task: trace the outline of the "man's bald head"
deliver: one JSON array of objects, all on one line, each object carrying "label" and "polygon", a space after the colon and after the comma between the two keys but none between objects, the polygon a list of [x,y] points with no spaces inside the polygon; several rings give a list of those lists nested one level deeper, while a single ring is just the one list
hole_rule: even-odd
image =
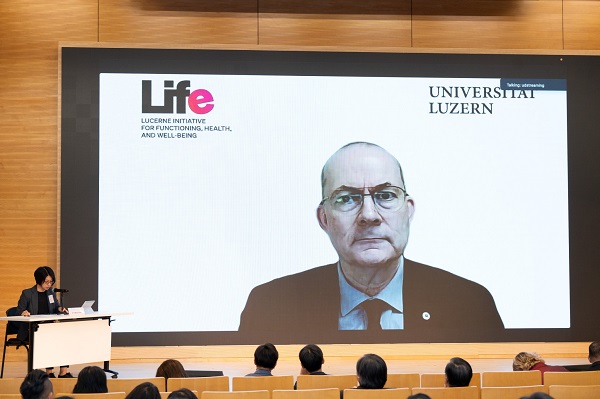
[{"label": "man's bald head", "polygon": [[371,156],[388,158],[396,164],[399,172],[402,183],[402,188],[406,189],[401,166],[397,159],[383,148],[375,144],[367,142],[353,142],[345,145],[336,151],[326,162],[322,169],[321,177],[322,193],[322,199],[331,193],[326,193],[326,186],[332,173],[340,173],[340,169],[344,170],[349,169],[351,162],[358,157]]}]

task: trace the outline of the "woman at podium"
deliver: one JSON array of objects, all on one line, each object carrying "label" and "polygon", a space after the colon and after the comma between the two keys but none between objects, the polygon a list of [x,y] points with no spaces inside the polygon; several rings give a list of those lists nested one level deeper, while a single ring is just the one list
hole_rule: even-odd
[{"label": "woman at podium", "polygon": [[[36,285],[30,288],[23,290],[18,302],[16,314],[22,316],[67,313],[67,310],[62,307],[57,298],[56,294],[52,288],[55,282],[55,275],[52,269],[47,266],[41,266],[35,270],[34,275]],[[17,337],[22,341],[28,341],[29,334],[28,329],[28,324],[22,323]],[[69,378],[73,377],[68,371],[68,366],[60,366],[59,378]],[[45,368],[51,378],[55,376],[53,372],[53,368]]]}]

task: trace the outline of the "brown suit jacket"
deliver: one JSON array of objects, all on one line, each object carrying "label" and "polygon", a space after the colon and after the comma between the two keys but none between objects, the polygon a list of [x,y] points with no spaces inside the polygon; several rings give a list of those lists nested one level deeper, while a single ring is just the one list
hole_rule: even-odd
[{"label": "brown suit jacket", "polygon": [[[491,294],[483,286],[445,271],[405,259],[404,266],[403,299],[404,330],[385,330],[379,333],[363,331],[338,331],[337,327],[340,308],[340,295],[336,263],[280,278],[256,287],[251,292],[241,316],[239,331],[256,342],[299,343],[314,342],[327,343],[434,342],[480,342],[500,340],[504,334],[504,327]],[[425,312],[430,318],[424,317]]]}]

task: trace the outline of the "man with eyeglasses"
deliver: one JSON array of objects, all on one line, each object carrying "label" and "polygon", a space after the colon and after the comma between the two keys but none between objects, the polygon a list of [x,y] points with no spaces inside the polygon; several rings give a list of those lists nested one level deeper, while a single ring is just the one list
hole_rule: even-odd
[{"label": "man with eyeglasses", "polygon": [[291,342],[300,339],[319,339],[323,342],[347,339],[352,343],[353,337],[343,331],[368,331],[360,340],[376,337],[376,342],[387,337],[392,341],[435,342],[454,342],[497,339],[504,330],[503,324],[490,293],[480,285],[442,270],[410,261],[403,256],[408,240],[411,221],[415,210],[414,199],[407,193],[401,167],[397,159],[376,144],[357,142],[344,146],[331,156],[322,169],[322,200],[317,209],[317,218],[321,227],[327,234],[339,257],[339,262],[275,280],[252,289],[242,315],[239,331],[258,337],[280,337]]}]

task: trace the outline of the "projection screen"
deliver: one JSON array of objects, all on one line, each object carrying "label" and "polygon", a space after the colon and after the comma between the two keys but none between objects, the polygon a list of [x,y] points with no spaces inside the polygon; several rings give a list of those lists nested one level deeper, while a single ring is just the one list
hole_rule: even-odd
[{"label": "projection screen", "polygon": [[[438,327],[436,310],[422,309],[423,327],[411,328],[410,313],[413,303],[453,292],[434,288],[448,280],[443,273],[420,281],[416,290],[409,270],[413,261],[448,272],[489,292],[505,328],[479,337],[475,341],[590,340],[599,321],[588,317],[593,300],[586,288],[598,281],[593,223],[597,218],[598,191],[593,185],[599,169],[593,153],[599,116],[592,108],[598,101],[597,57],[571,56],[360,53],[211,50],[170,50],[63,47],[62,52],[61,131],[61,281],[70,290],[68,307],[93,298],[101,311],[131,311],[135,315],[113,323],[113,342],[118,345],[175,345],[259,343],[266,340],[281,343],[458,342],[473,341],[465,331],[485,330],[485,319],[465,322],[460,314],[476,311],[478,299],[467,305],[457,302],[449,321]],[[333,241],[319,223],[316,212],[323,197],[321,175],[324,164],[341,147],[354,142],[376,143],[401,163],[404,186],[415,208],[403,257],[405,269],[402,293],[405,325],[377,333],[340,328],[327,334],[316,309],[313,317],[301,308],[303,301],[316,296],[329,303],[329,291],[339,294],[340,286],[306,282],[314,268],[339,262]],[[291,288],[277,289],[258,305],[275,328],[238,331],[241,316],[253,288],[286,276],[290,282],[308,276]],[[310,323],[306,328],[291,328],[302,311]],[[284,315],[273,312],[278,303]]]}]

